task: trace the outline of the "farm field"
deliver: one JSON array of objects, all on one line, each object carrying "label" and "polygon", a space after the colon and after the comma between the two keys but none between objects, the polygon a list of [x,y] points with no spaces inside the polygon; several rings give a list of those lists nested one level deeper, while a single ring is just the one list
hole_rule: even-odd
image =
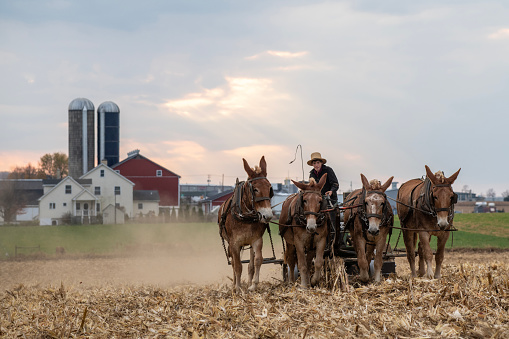
[{"label": "farm field", "polygon": [[[256,337],[263,338],[398,337],[478,337],[509,338],[509,245],[502,241],[500,247],[489,245],[490,249],[459,249],[460,232],[456,232],[453,251],[446,251],[441,280],[410,279],[407,258],[396,258],[396,274],[386,278],[379,284],[361,285],[352,277],[347,289],[321,287],[305,290],[282,283],[281,266],[272,264],[262,265],[260,290],[244,294],[233,294],[231,286],[232,269],[227,265],[216,224],[181,224],[177,225],[121,225],[91,226],[29,227],[14,229],[2,227],[0,249],[8,252],[14,243],[25,246],[41,245],[41,253],[23,252],[21,258],[0,260],[0,337],[81,338],[123,338],[128,337],[161,338],[181,337],[232,338]],[[474,233],[472,238],[504,239],[507,234],[507,226],[502,231]],[[272,233],[277,257],[281,257],[281,244],[276,229]],[[270,242],[265,238],[264,256],[271,256]],[[59,246],[65,247],[66,254],[56,255],[54,249]],[[245,288],[248,267],[244,264],[243,281]],[[459,217],[455,226],[460,229],[461,221]],[[466,225],[473,231],[480,227]]]}]

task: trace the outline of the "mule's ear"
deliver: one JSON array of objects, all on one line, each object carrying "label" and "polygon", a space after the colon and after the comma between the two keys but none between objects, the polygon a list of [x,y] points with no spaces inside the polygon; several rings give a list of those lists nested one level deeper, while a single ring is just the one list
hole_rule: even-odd
[{"label": "mule's ear", "polygon": [[244,168],[246,172],[247,173],[249,178],[253,177],[255,174],[255,173],[251,167],[249,165],[245,159],[243,157]]},{"label": "mule's ear", "polygon": [[437,179],[430,169],[426,164],[425,167],[427,176],[431,181],[434,185],[438,184],[438,180]]},{"label": "mule's ear", "polygon": [[452,185],[457,178],[457,176],[458,176],[461,169],[460,167],[460,169],[448,178],[446,180],[447,183],[451,185]]},{"label": "mule's ear", "polygon": [[264,156],[262,156],[261,160],[260,158],[259,168],[260,166],[262,176],[266,177],[267,175],[266,166],[267,168],[267,166]]},{"label": "mule's ear", "polygon": [[320,191],[321,191],[321,190],[325,184],[326,182],[327,177],[327,173],[325,173],[321,178],[317,185]]},{"label": "mule's ear", "polygon": [[306,190],[307,186],[306,184],[299,182],[297,182],[292,179],[291,181],[293,182],[295,186],[302,190]]},{"label": "mule's ear", "polygon": [[361,177],[361,181],[365,190],[369,190],[370,188],[369,182],[368,181],[366,177],[361,173],[360,175]]},{"label": "mule's ear", "polygon": [[382,192],[385,192],[386,190],[391,184],[394,177],[393,175],[392,177],[391,177],[383,184],[381,188]]}]

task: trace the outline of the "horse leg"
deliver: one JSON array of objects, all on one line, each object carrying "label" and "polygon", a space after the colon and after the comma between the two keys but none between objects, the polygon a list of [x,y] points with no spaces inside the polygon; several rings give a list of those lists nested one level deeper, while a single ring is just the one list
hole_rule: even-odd
[{"label": "horse leg", "polygon": [[251,246],[250,251],[250,260],[248,264],[248,286],[250,287],[252,284],[254,274],[255,270],[255,261],[254,263],[255,258],[255,254],[253,246]]},{"label": "horse leg", "polygon": [[241,292],[241,283],[242,265],[240,257],[240,246],[230,246],[231,253],[232,257],[232,264],[234,279],[234,288],[236,292]]},{"label": "horse leg", "polygon": [[369,266],[367,261],[365,249],[366,247],[366,242],[362,234],[354,234],[354,245],[357,255],[357,262],[359,267],[360,275],[360,279],[363,283],[369,281]]},{"label": "horse leg", "polygon": [[417,249],[418,255],[418,275],[419,277],[423,277],[424,276],[426,272],[425,263],[425,255],[423,251],[423,246],[421,242],[421,240],[418,245],[418,251]]},{"label": "horse leg", "polygon": [[303,241],[297,241],[295,245],[297,254],[297,264],[300,272],[301,280],[301,286],[304,288],[308,288],[310,283],[309,282],[309,274],[307,264],[306,256],[305,252],[304,243]]},{"label": "horse leg", "polygon": [[286,242],[287,246],[285,253],[285,260],[288,267],[288,278],[289,282],[293,284],[295,281],[295,275],[296,255],[296,251],[295,246],[287,243]]},{"label": "horse leg", "polygon": [[260,238],[254,241],[251,246],[251,254],[252,252],[250,263],[250,265],[254,258],[254,281],[252,285],[250,280],[249,283],[249,288],[247,288],[251,291],[254,291],[257,287],[259,282],[259,278],[260,270],[263,260],[262,248],[263,246],[263,239],[261,236]]},{"label": "horse leg", "polygon": [[[433,277],[432,262],[433,254],[430,245],[430,239],[431,237],[428,232],[421,231],[419,234],[419,267],[419,273],[424,270],[424,261],[426,264],[426,272],[425,276],[430,279]],[[421,257],[422,254],[422,259]]]},{"label": "horse leg", "polygon": [[435,272],[434,277],[436,279],[440,279],[441,277],[441,268],[444,257],[445,247],[447,241],[449,237],[450,232],[442,232],[442,234],[437,237],[437,250],[435,258],[436,264]]},{"label": "horse leg", "polygon": [[[403,233],[403,237],[406,249],[406,253],[407,259],[408,260],[411,272],[411,278],[415,278],[417,276],[415,268],[415,244],[417,235],[414,231],[404,230]],[[404,228],[404,226],[401,227]]]},{"label": "horse leg", "polygon": [[315,259],[314,268],[314,272],[313,276],[311,280],[311,286],[316,286],[319,282],[321,278],[322,266],[323,268],[324,260],[324,254],[326,243],[326,236],[325,236],[316,244]]},{"label": "horse leg", "polygon": [[374,281],[376,282],[380,282],[381,280],[381,270],[383,263],[383,253],[385,249],[386,241],[386,232],[384,232],[383,237],[381,234],[377,240],[376,245],[376,252],[374,256]]}]

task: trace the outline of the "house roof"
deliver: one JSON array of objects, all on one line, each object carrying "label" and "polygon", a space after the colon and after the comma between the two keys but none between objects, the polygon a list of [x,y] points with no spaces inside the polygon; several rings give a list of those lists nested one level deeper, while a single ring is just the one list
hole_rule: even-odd
[{"label": "house roof", "polygon": [[139,151],[128,152],[129,156],[127,158],[118,163],[111,166],[111,168],[115,168],[131,160],[136,159],[141,159],[146,160],[156,165],[180,178],[181,176],[171,171],[157,163],[140,154]]},{"label": "house roof", "polygon": [[[54,186],[61,182],[61,181],[65,179],[66,178],[63,178],[59,179],[44,179],[42,180],[42,184],[45,186]],[[76,182],[81,185],[91,185],[92,183],[92,179],[75,179]]]},{"label": "house roof", "polygon": [[81,176],[79,180],[89,180],[91,185],[92,181],[92,179],[82,179],[86,176],[100,169],[105,169],[114,174],[120,178],[131,184],[133,187],[135,184],[133,182],[123,176],[119,173],[118,173],[114,170],[106,165],[101,163],[94,168],[89,171]]},{"label": "house roof", "polygon": [[82,190],[82,191],[75,196],[72,200],[74,201],[91,200],[95,200],[95,201],[99,200],[97,197],[87,190],[85,189]]},{"label": "house roof", "polygon": [[[50,190],[45,194],[41,196],[38,200],[40,201],[44,198],[50,194],[55,190],[56,190],[58,186],[62,185],[66,182],[68,181],[72,181],[76,183],[76,184],[84,189],[82,185],[79,183],[73,178],[69,176],[62,179],[58,179],[61,180]],[[49,179],[52,180],[54,179]]]},{"label": "house roof", "polygon": [[134,191],[133,192],[133,200],[138,201],[160,201],[159,192],[156,190],[136,190]]},{"label": "house roof", "polygon": [[202,200],[205,201],[212,201],[225,196],[230,194],[233,193],[234,190],[232,189],[230,189],[217,194],[208,198]]}]

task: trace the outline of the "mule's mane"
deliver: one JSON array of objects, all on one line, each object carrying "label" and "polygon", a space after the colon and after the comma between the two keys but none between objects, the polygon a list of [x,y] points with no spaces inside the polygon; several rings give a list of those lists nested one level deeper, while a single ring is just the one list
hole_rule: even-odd
[{"label": "mule's mane", "polygon": [[438,182],[443,183],[445,182],[445,176],[443,171],[437,171],[435,174],[435,176]]},{"label": "mule's mane", "polygon": [[369,185],[371,190],[380,190],[382,188],[381,183],[378,179],[374,179],[370,181],[369,180]]},{"label": "mule's mane", "polygon": [[254,174],[261,174],[262,170],[259,166],[254,166],[256,167],[251,169],[256,173]]}]

